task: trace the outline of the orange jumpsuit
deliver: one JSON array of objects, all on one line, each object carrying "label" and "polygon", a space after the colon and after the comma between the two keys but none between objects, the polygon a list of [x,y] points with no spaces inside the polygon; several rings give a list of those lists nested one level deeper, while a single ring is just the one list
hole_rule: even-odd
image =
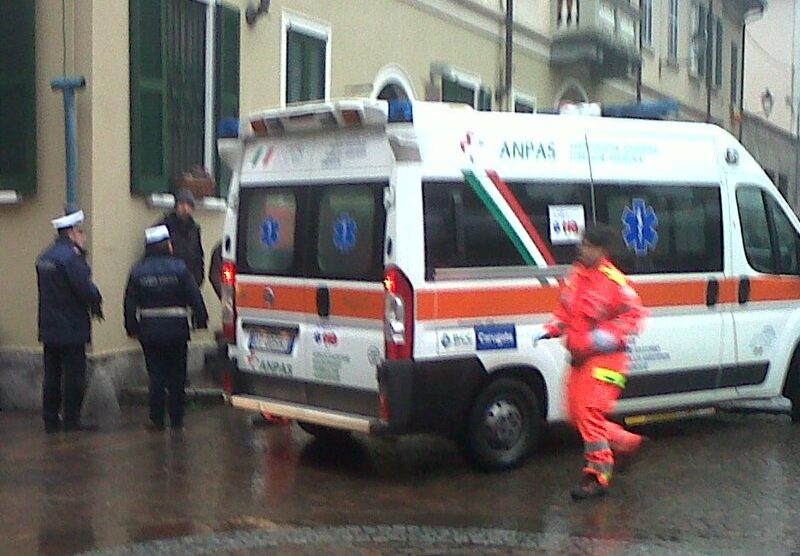
[{"label": "orange jumpsuit", "polygon": [[577,263],[562,287],[560,304],[554,313],[554,320],[544,326],[549,337],[565,336],[572,361],[566,387],[568,415],[583,438],[586,463],[583,472],[595,476],[601,485],[608,486],[614,463],[613,451],[633,453],[642,441],[641,436],[628,432],[621,426],[608,420],[605,416],[611,412],[624,387],[629,368],[629,356],[626,350],[629,337],[639,333],[646,310],[642,307],[639,297],[622,272],[605,259],[596,266],[590,268]]}]

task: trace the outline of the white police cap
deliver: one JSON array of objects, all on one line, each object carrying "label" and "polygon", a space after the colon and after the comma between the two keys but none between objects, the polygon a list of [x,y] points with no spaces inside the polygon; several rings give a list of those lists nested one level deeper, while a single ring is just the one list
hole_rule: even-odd
[{"label": "white police cap", "polygon": [[84,214],[82,210],[79,211],[51,220],[53,227],[57,230],[59,230],[73,227],[84,222]]},{"label": "white police cap", "polygon": [[145,230],[145,236],[147,244],[155,244],[169,239],[170,235],[167,226],[163,225],[152,227]]}]

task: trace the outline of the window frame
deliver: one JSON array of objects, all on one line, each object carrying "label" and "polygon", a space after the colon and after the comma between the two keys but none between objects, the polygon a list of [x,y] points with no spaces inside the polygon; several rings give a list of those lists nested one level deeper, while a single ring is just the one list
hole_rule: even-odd
[{"label": "window frame", "polygon": [[679,47],[679,0],[669,0],[668,11],[668,25],[667,58],[670,63],[677,65],[678,61]]},{"label": "window frame", "polygon": [[641,18],[640,27],[640,31],[642,42],[642,46],[646,48],[653,48],[653,33],[652,16],[653,0],[640,0],[640,6]]},{"label": "window frame", "polygon": [[282,15],[281,30],[282,28],[281,41],[280,66],[280,105],[285,108],[287,104],[288,72],[288,34],[290,30],[325,42],[325,60],[324,97],[320,101],[328,102],[330,100],[331,80],[332,27],[329,23],[318,21],[284,8]]}]

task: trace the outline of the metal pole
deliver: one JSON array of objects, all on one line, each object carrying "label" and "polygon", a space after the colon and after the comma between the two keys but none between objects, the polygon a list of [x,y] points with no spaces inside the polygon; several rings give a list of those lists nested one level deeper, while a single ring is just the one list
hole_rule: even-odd
[{"label": "metal pole", "polygon": [[506,107],[508,111],[515,111],[512,105],[513,71],[513,26],[514,22],[513,11],[513,0],[506,0],[506,16],[505,20],[506,32],[505,67],[505,91]]},{"label": "metal pole", "polygon": [[66,204],[65,208],[67,214],[78,210],[77,167],[77,125],[75,105],[75,90],[85,87],[85,78],[81,76],[62,76],[51,80],[51,89],[56,90],[61,90],[63,94],[64,104],[65,130],[66,172]]},{"label": "metal pole", "polygon": [[706,52],[705,69],[706,77],[705,81],[706,87],[706,123],[710,123],[712,119],[711,114],[711,94],[713,62],[712,56],[714,39],[713,13],[713,0],[710,0],[709,3],[706,22]]}]

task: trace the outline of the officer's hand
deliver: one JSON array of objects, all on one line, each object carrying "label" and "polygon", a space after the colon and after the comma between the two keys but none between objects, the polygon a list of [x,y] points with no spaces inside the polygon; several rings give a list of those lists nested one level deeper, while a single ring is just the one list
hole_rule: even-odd
[{"label": "officer's hand", "polygon": [[541,330],[538,334],[534,335],[533,340],[533,346],[536,347],[539,341],[542,340],[551,339],[551,338],[550,334],[545,330]]}]

